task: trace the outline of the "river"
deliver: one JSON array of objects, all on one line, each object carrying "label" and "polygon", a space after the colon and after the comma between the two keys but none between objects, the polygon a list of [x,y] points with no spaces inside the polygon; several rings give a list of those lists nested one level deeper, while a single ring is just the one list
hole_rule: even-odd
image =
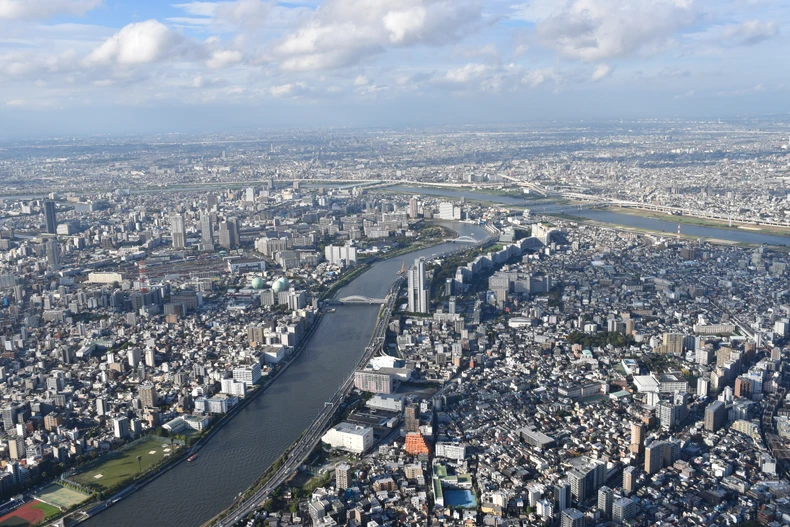
[{"label": "river", "polygon": [[[379,306],[359,305],[341,305],[332,313],[327,313],[300,356],[269,388],[229,422],[200,450],[198,458],[192,463],[182,463],[130,496],[84,523],[88,527],[127,527],[148,526],[179,527],[198,526],[231,504],[237,495],[251,485],[260,474],[305,430],[353,369],[362,355],[375,327]],[[403,259],[409,264],[417,257],[443,253],[461,248],[463,244],[444,243],[440,245],[374,264],[371,268],[344,287],[337,296],[341,297],[359,294],[374,298],[383,298],[395,280]],[[454,223],[450,226],[461,235],[483,240],[487,235],[482,226]]]},{"label": "river", "polygon": [[[512,196],[503,196],[460,189],[449,189],[414,187],[398,185],[384,189],[395,192],[418,195],[445,196],[456,199],[479,200],[506,205],[527,207],[537,214],[548,208],[556,210],[558,204],[541,201],[537,202]],[[673,234],[677,233],[678,223],[664,220],[602,210],[576,209],[569,205],[566,214],[610,224]],[[681,233],[690,236],[744,243],[757,244],[790,246],[790,236],[768,234],[750,230],[709,227],[681,224]]]}]

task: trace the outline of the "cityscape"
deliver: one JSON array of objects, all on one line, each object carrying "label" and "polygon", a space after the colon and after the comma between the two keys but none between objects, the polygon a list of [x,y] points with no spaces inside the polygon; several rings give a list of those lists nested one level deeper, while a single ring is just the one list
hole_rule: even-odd
[{"label": "cityscape", "polygon": [[790,525],[790,353],[790,116],[787,104],[790,7],[784,0],[201,0],[178,3],[137,0],[0,0],[0,527],[778,527]]}]

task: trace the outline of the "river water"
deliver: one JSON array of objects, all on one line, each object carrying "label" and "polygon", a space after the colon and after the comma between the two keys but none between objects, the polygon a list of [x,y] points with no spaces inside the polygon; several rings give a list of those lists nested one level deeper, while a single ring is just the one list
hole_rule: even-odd
[{"label": "river water", "polygon": [[[459,189],[449,189],[414,187],[398,185],[386,189],[394,192],[419,195],[444,196],[457,199],[479,200],[506,205],[526,207],[539,215],[543,210],[550,209],[556,212],[557,204],[543,201],[536,202],[512,196],[503,196]],[[681,233],[690,236],[754,244],[779,245],[790,246],[790,236],[768,234],[744,229],[734,229],[698,226],[681,224]],[[565,213],[574,216],[598,221],[606,223],[675,234],[679,225],[675,222],[602,210],[578,210],[569,205]]]},{"label": "river water", "polygon": [[[249,486],[306,429],[354,368],[362,355],[375,327],[379,306],[359,305],[341,305],[332,313],[327,313],[298,359],[261,395],[224,426],[200,451],[195,462],[180,464],[151,483],[85,523],[86,527],[126,527],[149,526],[178,527],[198,526],[232,503],[235,497]],[[342,289],[337,296],[363,295],[373,298],[384,298],[395,279],[404,259],[407,267],[416,257],[437,255],[462,248],[463,244],[445,243],[438,246],[377,263]],[[451,227],[461,235],[483,240],[486,236],[484,229],[477,225],[453,223]]]}]

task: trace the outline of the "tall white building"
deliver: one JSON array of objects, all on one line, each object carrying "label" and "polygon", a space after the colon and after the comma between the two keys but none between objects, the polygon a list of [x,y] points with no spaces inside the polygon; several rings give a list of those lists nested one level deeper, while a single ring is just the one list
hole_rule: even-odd
[{"label": "tall white building", "polygon": [[349,245],[340,246],[329,245],[325,247],[325,256],[326,260],[333,264],[351,266],[357,264],[357,248]]},{"label": "tall white building", "polygon": [[171,225],[172,245],[174,249],[184,249],[186,246],[186,240],[185,223],[183,215],[179,214],[173,214],[170,218]]},{"label": "tall white building", "polygon": [[200,217],[201,235],[201,244],[206,248],[213,248],[213,227],[211,217],[208,213],[202,213]]},{"label": "tall white building", "polygon": [[409,268],[408,273],[408,311],[415,313],[429,313],[429,288],[426,283],[425,260],[421,258],[416,260],[414,265]]}]

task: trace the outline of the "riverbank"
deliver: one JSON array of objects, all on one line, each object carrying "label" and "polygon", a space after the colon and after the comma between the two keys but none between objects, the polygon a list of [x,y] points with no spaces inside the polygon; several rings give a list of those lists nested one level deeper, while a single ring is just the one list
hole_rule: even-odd
[{"label": "riverbank", "polygon": [[728,221],[711,219],[685,215],[673,215],[647,210],[624,207],[609,207],[608,210],[615,213],[648,218],[679,223],[683,225],[689,225],[725,229],[737,231],[748,231],[785,236],[790,236],[790,227],[781,227],[748,223],[738,222],[733,221],[731,226]]},{"label": "riverbank", "polygon": [[274,374],[266,379],[265,383],[250,393],[228,412],[215,422],[206,435],[198,439],[193,445],[153,471],[143,474],[128,486],[107,499],[94,504],[89,502],[90,508],[86,506],[81,507],[82,513],[86,515],[70,525],[78,525],[99,514],[141,489],[201,450],[211,439],[237,415],[270,387],[279,377],[285,373],[290,365],[294,363],[305,348],[323,320],[323,314],[321,312],[305,336],[288,359],[277,370]]},{"label": "riverbank", "polygon": [[[678,237],[676,232],[634,226],[624,223],[629,216],[642,219],[655,219],[653,218],[644,218],[638,215],[618,214],[620,221],[601,221],[596,219],[574,215],[569,213],[545,213],[544,216],[558,218],[585,224],[616,229],[637,234],[657,236],[669,239]],[[692,234],[686,233],[681,229],[680,238],[687,240],[703,239],[710,243],[717,245],[734,245],[746,247],[768,246],[776,250],[783,251],[790,250],[790,233],[787,234],[787,243],[773,243],[769,241],[741,241],[722,238],[710,235]],[[752,232],[739,229],[725,229],[727,230],[746,234]],[[696,227],[712,229],[720,229],[717,227],[704,227],[697,225],[689,225],[689,227]],[[783,235],[772,235],[776,237]],[[766,236],[772,236],[766,233]]]}]

